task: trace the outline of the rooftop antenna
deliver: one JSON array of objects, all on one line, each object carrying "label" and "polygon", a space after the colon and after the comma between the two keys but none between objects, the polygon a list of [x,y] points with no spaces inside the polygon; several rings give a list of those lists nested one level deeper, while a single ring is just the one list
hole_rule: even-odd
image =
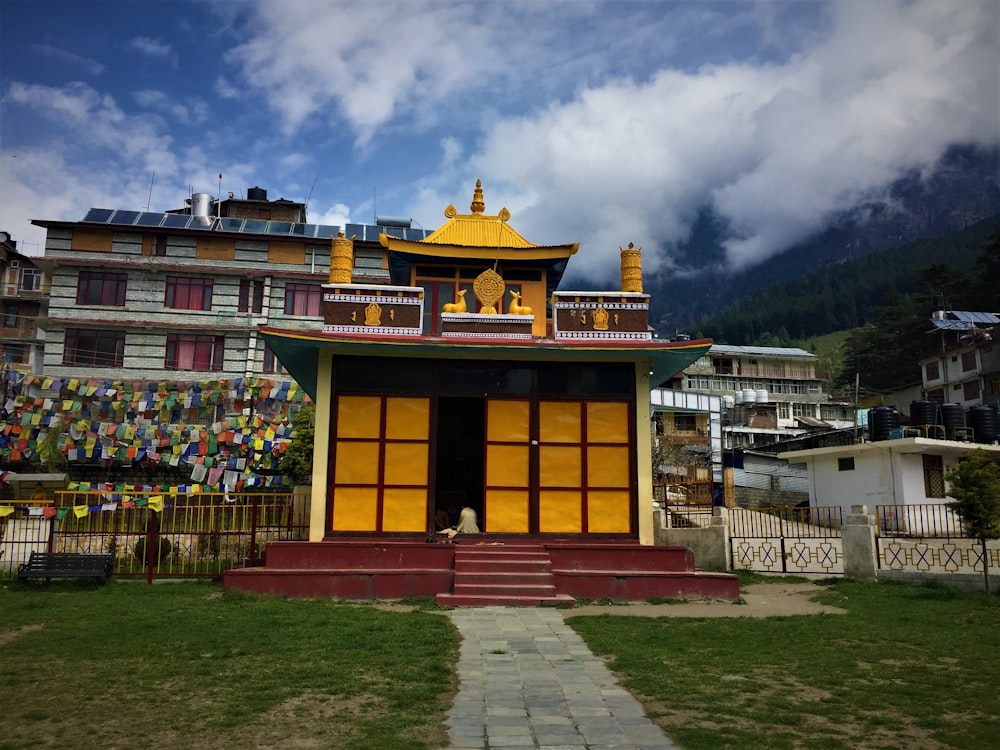
[{"label": "rooftop antenna", "polygon": [[309,201],[314,190],[317,179],[318,178],[314,178],[312,185],[308,194],[304,202],[304,211],[308,210]]},{"label": "rooftop antenna", "polygon": [[373,224],[377,223],[377,190],[375,186],[373,186]]},{"label": "rooftop antenna", "polygon": [[219,180],[219,184],[217,200],[217,216],[218,218],[218,213],[221,207],[221,190],[223,175],[221,172],[218,176]]},{"label": "rooftop antenna", "polygon": [[152,174],[147,202],[144,211],[148,212],[150,208],[151,202],[151,195],[155,178],[155,170]]}]

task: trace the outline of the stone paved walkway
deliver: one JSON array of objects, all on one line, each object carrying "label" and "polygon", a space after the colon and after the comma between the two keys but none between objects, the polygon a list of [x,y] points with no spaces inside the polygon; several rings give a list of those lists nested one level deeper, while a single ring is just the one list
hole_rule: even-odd
[{"label": "stone paved walkway", "polygon": [[558,609],[546,608],[483,607],[453,610],[451,617],[463,637],[458,668],[460,688],[447,720],[452,750],[525,747],[552,750],[581,750],[585,748],[678,749],[645,715],[639,703],[619,685],[616,678],[567,624]]}]

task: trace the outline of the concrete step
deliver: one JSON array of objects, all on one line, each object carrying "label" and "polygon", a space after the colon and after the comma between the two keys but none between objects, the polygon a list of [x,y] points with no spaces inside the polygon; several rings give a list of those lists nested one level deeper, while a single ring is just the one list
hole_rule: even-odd
[{"label": "concrete step", "polygon": [[484,596],[459,594],[438,594],[435,601],[440,605],[458,607],[507,606],[526,607],[551,606],[566,606],[575,604],[575,598],[562,594],[547,596],[533,596],[527,595],[507,596],[492,594]]},{"label": "concrete step", "polygon": [[556,590],[553,584],[536,584],[530,585],[514,583],[490,583],[464,584],[456,583],[453,588],[453,593],[457,595],[474,595],[487,597],[492,595],[499,596],[519,596],[542,597],[555,595]]},{"label": "concrete step", "polygon": [[512,585],[553,585],[553,576],[548,572],[530,572],[501,570],[481,571],[468,571],[464,568],[455,572],[454,580],[456,585],[485,584]]}]

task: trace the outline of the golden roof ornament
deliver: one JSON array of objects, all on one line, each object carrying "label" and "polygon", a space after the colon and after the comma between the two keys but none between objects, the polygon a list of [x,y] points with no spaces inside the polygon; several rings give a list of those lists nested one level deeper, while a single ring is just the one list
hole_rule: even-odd
[{"label": "golden roof ornament", "polygon": [[619,247],[621,254],[620,260],[621,276],[621,291],[626,292],[642,293],[642,278],[641,247],[636,248],[631,241],[626,249]]},{"label": "golden roof ornament", "polygon": [[485,210],[481,180],[477,179],[472,202],[470,205],[470,209],[473,215],[482,215]]}]

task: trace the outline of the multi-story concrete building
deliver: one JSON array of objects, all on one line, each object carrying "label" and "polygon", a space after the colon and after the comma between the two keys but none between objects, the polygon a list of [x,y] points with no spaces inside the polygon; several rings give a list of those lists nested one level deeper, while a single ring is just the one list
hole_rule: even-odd
[{"label": "multi-story concrete building", "polygon": [[0,232],[0,301],[2,305],[0,320],[0,356],[4,366],[28,372],[41,370],[44,334],[38,322],[45,317],[50,285],[42,270],[36,266],[35,259],[24,255],[17,251],[16,244],[6,232]]},{"label": "multi-story concrete building", "polygon": [[1000,315],[995,313],[941,310],[934,313],[931,319],[936,340],[932,350],[920,360],[923,389],[927,400],[939,403],[958,403],[965,409],[985,405],[1000,406]]},{"label": "multi-story concrete building", "polygon": [[[47,229],[44,257],[36,262],[52,278],[42,372],[53,376],[119,379],[208,380],[229,377],[262,375],[278,380],[289,380],[257,331],[260,325],[311,329],[321,323],[322,285],[328,278],[331,240],[342,227],[306,223],[305,204],[281,199],[269,202],[265,189],[251,187],[245,199],[232,197],[217,202],[205,193],[194,194],[183,209],[161,213],[94,208],[79,222],[38,220],[32,223]],[[382,231],[409,239],[422,239],[426,232],[401,226],[346,225],[346,235],[355,237],[355,278],[368,284],[389,280],[388,266],[378,236]]]},{"label": "multi-story concrete building", "polygon": [[714,344],[708,353],[684,370],[683,376],[673,382],[680,390],[717,396],[722,398],[723,419],[722,434],[725,449],[759,446],[819,429],[841,428],[853,425],[854,409],[853,404],[833,400],[823,391],[822,382],[816,371],[816,356],[800,348],[737,346]]}]

